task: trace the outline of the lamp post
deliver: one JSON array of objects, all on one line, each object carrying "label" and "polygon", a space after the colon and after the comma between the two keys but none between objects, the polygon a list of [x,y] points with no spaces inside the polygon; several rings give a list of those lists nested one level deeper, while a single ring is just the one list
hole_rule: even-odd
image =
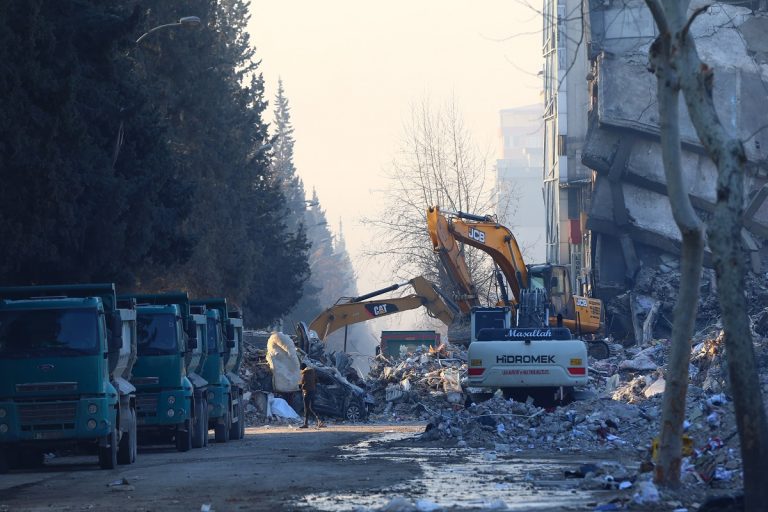
[{"label": "lamp post", "polygon": [[[135,44],[137,48],[146,37],[153,33],[166,28],[181,27],[197,27],[201,25],[201,21],[199,17],[195,16],[185,16],[180,18],[177,22],[159,25],[151,29],[136,39]],[[122,118],[119,125],[113,153],[112,166],[114,168],[121,148],[123,143],[124,135],[124,122]]]},{"label": "lamp post", "polygon": [[183,26],[190,27],[195,27],[200,26],[201,22],[200,18],[196,16],[186,16],[180,18],[177,22],[160,25],[153,28],[148,31],[139,37],[135,42],[138,46],[146,37],[155,32],[166,28]]}]

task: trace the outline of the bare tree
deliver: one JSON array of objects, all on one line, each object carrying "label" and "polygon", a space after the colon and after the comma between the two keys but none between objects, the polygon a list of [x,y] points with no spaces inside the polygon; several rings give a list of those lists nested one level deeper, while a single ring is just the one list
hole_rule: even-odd
[{"label": "bare tree", "polygon": [[[679,114],[680,82],[675,65],[674,38],[658,19],[664,19],[661,13],[657,13],[659,5],[652,0],[646,0],[657,19],[661,33],[650,48],[649,59],[658,81],[657,94],[658,98],[662,155],[666,179],[668,196],[675,221],[682,235],[680,288],[674,311],[674,321],[671,337],[671,351],[666,373],[667,382],[663,400],[659,458],[655,470],[655,482],[672,487],[679,487],[682,458],[682,435],[689,375],[688,370],[691,351],[691,339],[694,330],[703,260],[704,245],[703,226],[692,205],[682,178]],[[683,15],[675,9],[679,4],[673,1],[674,7],[668,17]]]},{"label": "bare tree", "polygon": [[[389,174],[390,186],[385,192],[385,208],[374,217],[365,218],[364,222],[374,229],[377,244],[366,253],[370,257],[384,257],[392,267],[392,272],[399,278],[409,278],[420,273],[447,286],[448,282],[441,266],[432,251],[425,220],[427,206],[438,205],[445,210],[462,211],[481,214],[493,213],[496,208],[493,181],[488,178],[490,168],[489,155],[476,145],[464,123],[454,100],[439,109],[425,99],[413,106],[398,156],[394,160]],[[475,249],[466,247],[466,258],[478,288],[487,291],[493,282],[490,259]]]},{"label": "bare tree", "polygon": [[763,510],[768,500],[768,488],[765,484],[765,476],[768,472],[768,427],[757,370],[744,290],[744,251],[740,235],[744,198],[744,178],[747,160],[742,142],[729,134],[721,122],[716,111],[712,94],[714,71],[700,59],[695,42],[689,30],[696,17],[710,6],[702,6],[688,16],[689,0],[646,0],[660,31],[656,49],[661,57],[656,60],[661,63],[666,59],[683,92],[691,120],[706,151],[718,169],[717,196],[715,211],[708,227],[709,244],[712,251],[723,323],[729,374],[744,467],[745,511]]}]

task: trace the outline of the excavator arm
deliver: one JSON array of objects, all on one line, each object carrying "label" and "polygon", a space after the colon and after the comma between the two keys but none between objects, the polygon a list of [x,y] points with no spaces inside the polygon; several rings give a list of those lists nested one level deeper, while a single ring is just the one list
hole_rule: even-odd
[{"label": "excavator arm", "polygon": [[[458,313],[458,308],[448,300],[428,281],[420,276],[405,283],[391,286],[359,297],[353,298],[348,302],[336,304],[319,315],[310,323],[309,328],[317,333],[319,338],[323,340],[333,332],[345,326],[370,320],[421,307],[425,307],[431,316],[440,320],[450,326]],[[406,284],[410,284],[416,293],[402,297],[386,299],[366,300],[374,296],[396,289]]]},{"label": "excavator arm", "polygon": [[[458,241],[488,253],[504,275],[512,292],[511,302],[517,305],[523,304],[523,311],[531,306],[531,300],[535,295],[528,294],[523,301],[523,291],[535,288],[529,281],[529,268],[525,263],[516,239],[510,230],[489,216],[482,216],[460,212],[440,211],[439,206],[430,206],[427,211],[427,223],[434,250],[439,253],[443,265],[457,284],[464,288],[475,290],[467,270],[465,278],[466,263],[458,247]],[[578,333],[596,333],[602,329],[602,304],[600,300],[571,294],[567,266],[545,264],[530,266],[535,269],[533,276],[539,278],[539,285],[547,294],[551,325],[563,325]]]},{"label": "excavator arm", "polygon": [[490,218],[475,216],[461,212],[455,212],[456,217],[448,222],[449,228],[456,240],[477,248],[489,254],[501,270],[506,278],[511,289],[513,300],[518,303],[520,299],[520,290],[528,287],[528,272],[516,239],[509,229]]},{"label": "excavator arm", "polygon": [[427,209],[427,224],[434,251],[438,256],[443,266],[458,290],[458,295],[454,297],[463,315],[469,315],[472,308],[480,306],[476,288],[469,271],[463,252],[452,233],[451,228],[445,216],[440,213],[439,207],[435,206]]}]

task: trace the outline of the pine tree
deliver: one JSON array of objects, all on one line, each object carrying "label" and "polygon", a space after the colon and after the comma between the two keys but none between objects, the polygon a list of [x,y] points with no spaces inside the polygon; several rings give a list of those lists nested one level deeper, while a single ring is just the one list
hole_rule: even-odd
[{"label": "pine tree", "polygon": [[294,129],[292,125],[289,101],[286,97],[282,79],[279,79],[275,102],[274,120],[273,159],[273,173],[286,200],[286,206],[288,210],[288,226],[293,232],[298,231],[299,225],[306,225],[305,218],[306,202],[303,182],[297,173],[293,159],[294,151]]}]

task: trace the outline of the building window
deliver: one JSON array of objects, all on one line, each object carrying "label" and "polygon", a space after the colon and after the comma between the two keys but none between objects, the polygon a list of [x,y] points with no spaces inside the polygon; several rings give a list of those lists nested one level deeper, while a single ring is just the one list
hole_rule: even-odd
[{"label": "building window", "polygon": [[561,156],[566,156],[567,154],[567,135],[562,134],[564,135],[558,135],[558,155]]}]

